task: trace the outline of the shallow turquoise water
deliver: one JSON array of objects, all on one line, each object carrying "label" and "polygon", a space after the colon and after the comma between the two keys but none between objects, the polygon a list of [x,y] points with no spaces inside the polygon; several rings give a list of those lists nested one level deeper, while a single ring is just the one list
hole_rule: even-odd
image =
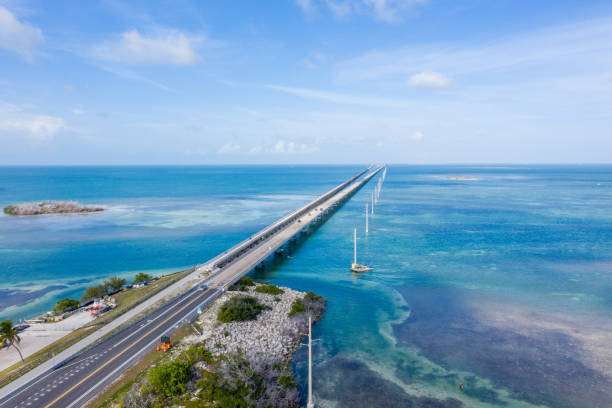
[{"label": "shallow turquoise water", "polygon": [[[364,235],[364,209],[374,183],[370,183],[281,262],[271,262],[255,277],[301,290],[315,290],[329,299],[328,311],[315,327],[315,390],[320,406],[365,407],[379,406],[476,407],[605,407],[612,406],[612,333],[612,167],[608,166],[390,166],[375,215],[370,220],[370,234]],[[49,309],[59,297],[77,296],[92,282],[118,273],[129,277],[142,270],[158,273],[184,268],[205,261],[241,239],[352,175],[361,167],[278,167],[162,167],[0,168],[0,205],[47,199],[72,199],[108,207],[103,214],[20,218],[0,216],[0,318],[26,318]],[[358,228],[360,261],[376,266],[374,272],[357,276],[347,271],[352,258],[352,228]],[[295,369],[301,384],[305,381],[304,350],[295,353]]]}]

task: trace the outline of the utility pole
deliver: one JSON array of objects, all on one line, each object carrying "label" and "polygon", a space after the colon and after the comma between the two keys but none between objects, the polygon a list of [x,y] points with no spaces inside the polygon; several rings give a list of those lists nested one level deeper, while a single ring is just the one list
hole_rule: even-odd
[{"label": "utility pole", "polygon": [[371,199],[371,213],[373,216],[374,212],[374,192],[372,192]]},{"label": "utility pole", "polygon": [[311,316],[309,316],[309,331],[308,335],[309,339],[308,344],[308,399],[307,408],[315,408],[315,406],[312,397],[312,335],[311,320]]}]

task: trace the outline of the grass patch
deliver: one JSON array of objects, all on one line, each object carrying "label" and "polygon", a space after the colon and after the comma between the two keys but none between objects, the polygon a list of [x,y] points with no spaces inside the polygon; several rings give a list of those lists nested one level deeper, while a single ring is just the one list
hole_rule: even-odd
[{"label": "grass patch", "polygon": [[272,284],[268,284],[270,285],[260,285],[255,288],[255,292],[262,293],[272,295],[279,295],[284,293],[284,291],[277,286]]},{"label": "grass patch", "polygon": [[235,296],[225,302],[221,307],[217,317],[219,321],[227,323],[237,321],[243,321],[254,320],[261,311],[270,308],[260,303],[256,297],[241,295],[239,296]]}]

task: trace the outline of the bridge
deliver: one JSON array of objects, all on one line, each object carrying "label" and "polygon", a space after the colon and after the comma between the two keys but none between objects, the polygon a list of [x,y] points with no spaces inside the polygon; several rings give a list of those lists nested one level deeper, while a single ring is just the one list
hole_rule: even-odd
[{"label": "bridge", "polygon": [[375,168],[369,167],[316,199],[258,232],[202,265],[197,267],[191,277],[197,279],[189,281],[190,289],[124,327],[103,337],[94,343],[68,356],[53,366],[43,366],[1,389],[0,408],[19,407],[70,408],[82,406],[132,366],[157,343],[162,335],[173,332],[187,321],[196,319],[197,309],[206,307],[225,291],[227,287],[248,273],[313,224],[322,222],[351,197],[373,177],[381,171],[382,167]]}]

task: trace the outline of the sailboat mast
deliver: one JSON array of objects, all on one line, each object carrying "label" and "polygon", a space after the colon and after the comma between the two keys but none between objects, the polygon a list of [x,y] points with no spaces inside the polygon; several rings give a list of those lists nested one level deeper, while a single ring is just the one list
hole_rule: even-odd
[{"label": "sailboat mast", "polygon": [[357,262],[357,253],[356,236],[356,227],[354,230],[354,264],[358,263]]},{"label": "sailboat mast", "polygon": [[366,202],[365,209],[365,214],[366,224],[366,228],[365,230],[367,235],[368,231],[368,205]]}]

